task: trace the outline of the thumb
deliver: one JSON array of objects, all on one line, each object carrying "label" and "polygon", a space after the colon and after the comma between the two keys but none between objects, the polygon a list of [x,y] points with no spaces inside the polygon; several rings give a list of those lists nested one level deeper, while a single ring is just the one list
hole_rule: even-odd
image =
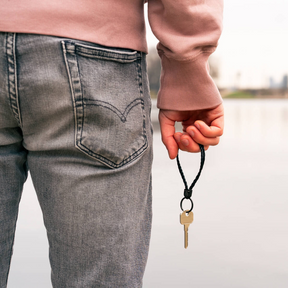
[{"label": "thumb", "polygon": [[175,121],[168,119],[160,110],[159,115],[159,120],[161,133],[162,141],[166,148],[168,152],[170,159],[175,159],[178,153],[178,145],[174,137],[175,131]]}]

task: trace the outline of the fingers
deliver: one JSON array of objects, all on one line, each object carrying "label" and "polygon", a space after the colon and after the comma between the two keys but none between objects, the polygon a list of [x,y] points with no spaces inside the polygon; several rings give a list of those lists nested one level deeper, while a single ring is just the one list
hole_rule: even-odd
[{"label": "fingers", "polygon": [[214,146],[218,144],[220,140],[220,137],[223,133],[224,121],[224,117],[221,116],[213,121],[210,126],[208,125],[204,122],[199,120],[194,123],[194,126],[188,126],[186,130],[193,140],[198,143],[204,145],[209,145]]},{"label": "fingers", "polygon": [[163,144],[165,145],[169,155],[170,159],[175,159],[178,153],[178,145],[174,137],[175,129],[174,125],[175,121],[168,119],[161,110],[159,113],[159,119],[161,134]]},{"label": "fingers", "polygon": [[220,137],[223,133],[224,120],[223,117],[219,117],[219,119],[214,120],[211,124],[211,126],[209,126],[204,122],[199,120],[194,123],[194,130],[192,125],[187,128],[187,132],[191,129],[194,131],[200,131],[203,136],[210,138],[216,137]]},{"label": "fingers", "polygon": [[[186,133],[184,133],[178,132],[174,134],[174,137],[178,145],[179,149],[183,151],[195,153],[196,152],[200,152],[199,144],[189,135]],[[209,147],[209,145],[204,145],[204,149],[207,150]]]},{"label": "fingers", "polygon": [[[223,133],[224,121],[224,113],[223,106],[222,104],[217,107],[209,110],[197,111],[188,111],[160,110],[159,113],[159,118],[162,140],[168,151],[170,159],[176,158],[179,149],[189,152],[200,152],[199,144],[202,144],[206,151],[210,146],[216,146],[219,142],[220,137]],[[184,132],[175,133],[175,121],[182,122]],[[195,121],[196,119],[200,120]]]},{"label": "fingers", "polygon": [[190,127],[192,128],[187,129],[187,134],[196,142],[203,145],[209,145],[214,146],[219,144],[220,138],[219,136],[212,137],[208,137],[204,136],[201,132],[203,131],[200,129],[198,129],[194,127]]},{"label": "fingers", "polygon": [[[175,121],[172,120],[168,118],[161,110],[159,113],[159,120],[161,132],[162,140],[163,144],[165,145],[169,155],[170,159],[175,159],[178,153],[179,148],[180,149],[184,151],[191,152],[195,153],[200,151],[199,144],[195,141],[193,140],[189,134],[185,133],[175,133]],[[209,146],[210,145],[204,145],[204,149],[207,150]]]}]

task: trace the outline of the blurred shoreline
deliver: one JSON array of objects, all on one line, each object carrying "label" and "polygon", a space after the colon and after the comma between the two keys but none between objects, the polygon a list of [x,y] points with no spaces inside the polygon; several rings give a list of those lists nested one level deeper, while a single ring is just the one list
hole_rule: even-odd
[{"label": "blurred shoreline", "polygon": [[[239,103],[239,104],[244,102],[247,103],[256,101],[263,104],[268,102],[272,103],[282,103],[286,102],[287,99],[288,101],[288,93],[286,97],[276,94],[272,97],[264,96],[263,97],[259,96],[251,97],[226,97],[222,94],[224,106],[225,108],[225,104],[232,103],[236,104]],[[157,99],[151,99],[152,104],[151,115],[151,119],[153,127],[154,132],[156,132],[160,131],[160,128],[158,118],[158,113],[159,109],[157,107]],[[179,123],[176,123],[176,130],[178,131],[182,131],[181,125],[180,121]]]},{"label": "blurred shoreline", "polygon": [[269,89],[262,88],[258,89],[219,89],[220,93],[223,98],[240,99],[288,99],[288,89],[281,88],[277,88]]}]

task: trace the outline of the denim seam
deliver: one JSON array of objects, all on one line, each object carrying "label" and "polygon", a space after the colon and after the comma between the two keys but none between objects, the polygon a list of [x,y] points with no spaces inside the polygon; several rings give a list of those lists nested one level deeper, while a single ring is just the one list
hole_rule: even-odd
[{"label": "denim seam", "polygon": [[[70,84],[74,109],[75,129],[75,144],[78,149],[86,154],[91,157],[97,159],[105,164],[111,168],[119,168],[132,161],[142,154],[148,147],[148,143],[146,133],[145,118],[144,107],[143,94],[142,80],[141,71],[141,59],[139,56],[135,57],[134,61],[136,61],[138,87],[142,102],[140,102],[143,113],[142,136],[144,139],[144,144],[136,151],[128,157],[123,160],[118,164],[110,160],[103,156],[92,151],[87,147],[81,143],[83,129],[84,119],[84,108],[83,95],[80,78],[79,77],[79,69],[75,51],[76,48],[74,43],[69,41],[69,42],[62,41],[62,45],[65,62]],[[126,107],[125,112],[128,106],[132,106],[128,112],[136,105],[132,105],[133,101]],[[66,44],[70,46],[67,49]],[[86,56],[91,57],[91,54]]]},{"label": "denim seam", "polygon": [[90,101],[96,102],[94,103],[85,103],[86,106],[92,105],[97,106],[103,107],[108,109],[117,115],[123,123],[127,121],[127,117],[130,111],[137,105],[142,104],[144,103],[143,99],[139,98],[137,98],[128,105],[123,113],[116,107],[109,103],[104,101],[98,100],[93,100],[87,99]]},{"label": "denim seam", "polygon": [[136,52],[121,52],[116,50],[108,49],[103,49],[99,47],[90,47],[77,44],[75,44],[75,50],[76,54],[83,56],[85,56],[91,58],[97,58],[111,61],[115,61],[125,63],[130,63],[135,61],[140,58],[140,52],[134,51]]},{"label": "denim seam", "polygon": [[[138,85],[139,92],[142,98],[144,97],[143,86],[142,71],[141,62],[141,58],[138,58],[137,61],[137,71],[138,79],[139,87]],[[146,122],[146,117],[144,112],[143,114],[143,135],[145,138],[145,143],[149,142],[148,141],[147,139]],[[144,104],[144,100],[142,103],[142,111],[145,111]],[[141,54],[142,56],[142,51]]]},{"label": "denim seam", "polygon": [[13,113],[20,127],[22,126],[21,116],[20,112],[19,101],[18,91],[17,74],[16,53],[16,47],[15,49],[16,39],[16,33],[7,33],[6,40],[7,65],[8,67],[8,90],[10,102],[10,106]]},{"label": "denim seam", "polygon": [[70,41],[63,41],[66,47],[66,51],[67,53],[71,53],[73,55],[80,55],[85,57],[102,59],[105,60],[114,61],[122,63],[129,63],[134,62],[140,59],[141,59],[141,52],[136,51],[130,52],[126,51],[122,52],[118,50],[110,49],[104,49],[100,47],[96,46],[88,46]]},{"label": "denim seam", "polygon": [[[62,41],[62,46],[64,57],[66,67],[70,85],[71,95],[72,93],[72,98],[74,113],[74,140],[77,148],[80,149],[77,147],[78,137],[78,132],[81,128],[82,130],[82,125],[78,126],[79,121],[78,123],[79,116],[78,118],[77,108],[76,97],[74,90],[74,86],[73,84],[74,82],[72,74],[70,70],[69,62],[70,61],[71,63],[71,59],[69,60],[69,58],[70,58],[66,48],[65,41]],[[82,112],[83,117],[82,118],[82,122],[84,116]],[[69,53],[71,53],[70,50]],[[76,60],[77,59],[73,60],[76,61]]]},{"label": "denim seam", "polygon": [[[119,54],[133,56],[131,55],[135,55],[139,52],[135,51],[130,51],[132,52],[125,51],[123,52],[119,50],[115,49],[111,50],[113,49],[98,47],[98,46],[93,48],[94,51],[101,51],[107,53],[117,53],[119,56]],[[79,48],[81,48],[86,51],[92,51],[91,47],[86,45],[81,44],[77,44],[75,48],[80,50]],[[77,48],[78,46],[78,49]]]},{"label": "denim seam", "polygon": [[94,158],[95,158],[104,163],[108,166],[112,168],[119,168],[129,163],[134,160],[139,156],[148,148],[147,140],[144,145],[128,157],[118,164],[110,160],[103,156],[92,151],[85,146],[81,144],[81,142],[80,141],[77,147],[79,149],[86,154]]},{"label": "denim seam", "polygon": [[124,58],[110,57],[111,54],[111,56],[113,56],[112,53],[109,55],[109,54],[106,55],[108,56],[96,55],[81,52],[77,52],[77,54],[86,57],[84,56],[91,58],[101,59],[110,61],[114,61],[124,63],[131,63],[135,61],[135,59],[130,59],[126,58],[122,59]]}]

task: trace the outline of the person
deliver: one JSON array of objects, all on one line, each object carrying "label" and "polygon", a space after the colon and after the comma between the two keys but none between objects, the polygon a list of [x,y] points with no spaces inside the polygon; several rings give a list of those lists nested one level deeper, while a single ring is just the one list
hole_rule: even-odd
[{"label": "person", "polygon": [[[145,39],[144,0],[102,0],[94,1],[20,0],[10,1],[0,0],[0,151],[0,288],[6,287],[11,259],[18,209],[23,186],[29,170],[41,207],[49,243],[52,287],[141,287],[148,254],[151,226],[151,198],[152,130],[150,118],[150,101],[146,62],[147,45]],[[159,40],[157,48],[162,62],[161,85],[158,95],[159,118],[162,138],[171,159],[175,158],[179,149],[190,152],[199,152],[198,142],[206,147],[217,145],[223,132],[223,105],[218,89],[209,75],[208,58],[216,48],[221,33],[223,5],[222,0],[207,1],[201,0],[148,0],[148,16],[152,31]],[[178,121],[183,123],[183,132],[175,133],[174,124]]]}]

